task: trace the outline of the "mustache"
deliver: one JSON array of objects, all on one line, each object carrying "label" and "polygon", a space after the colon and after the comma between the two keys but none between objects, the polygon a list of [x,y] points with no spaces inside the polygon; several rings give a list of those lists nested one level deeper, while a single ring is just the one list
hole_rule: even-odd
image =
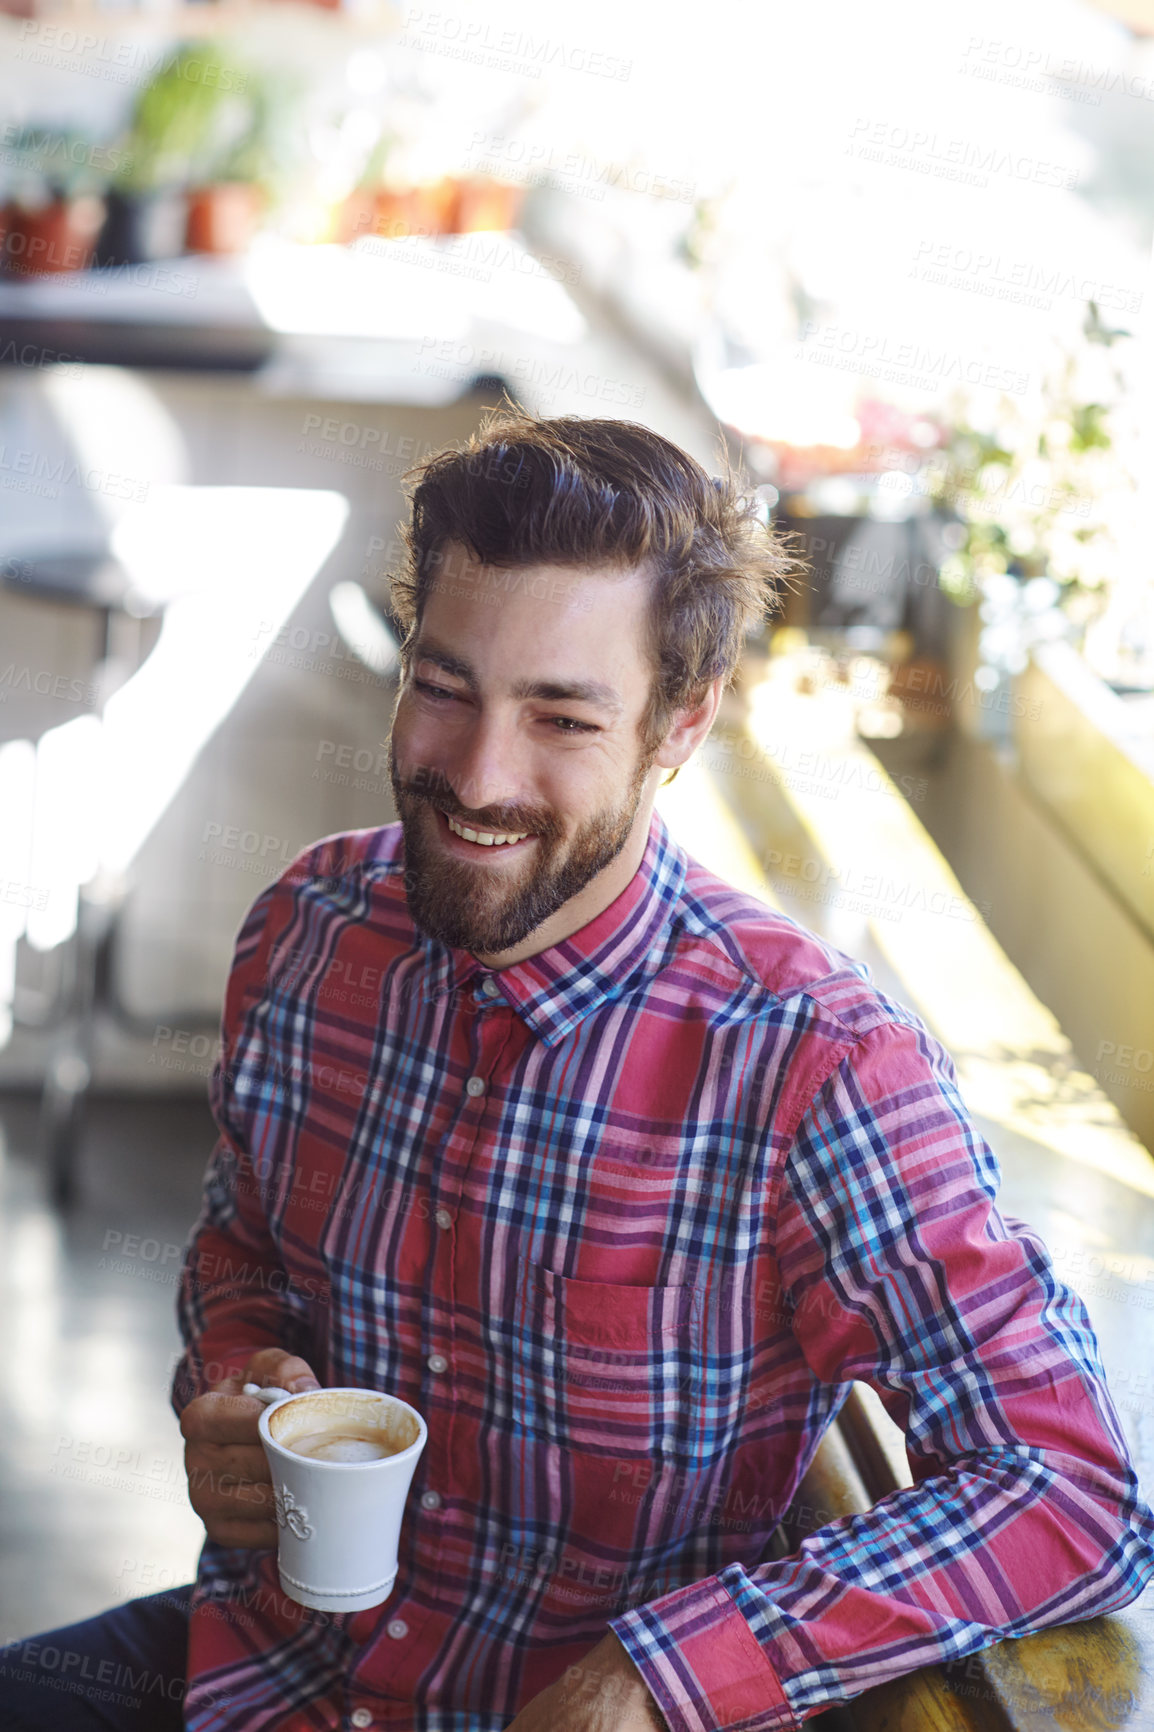
[{"label": "mustache", "polygon": [[560,825],[550,813],[514,807],[470,809],[441,789],[433,793],[426,785],[402,782],[399,786],[400,793],[472,828],[504,833],[523,832],[548,839],[560,833]]}]

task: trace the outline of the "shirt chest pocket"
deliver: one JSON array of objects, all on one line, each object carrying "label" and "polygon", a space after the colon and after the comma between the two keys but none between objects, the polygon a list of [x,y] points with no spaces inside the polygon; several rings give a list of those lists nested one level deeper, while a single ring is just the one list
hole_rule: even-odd
[{"label": "shirt chest pocket", "polygon": [[514,1416],[529,1434],[580,1451],[618,1457],[678,1453],[677,1442],[700,1385],[700,1310],[698,1290],[688,1286],[640,1286],[580,1280],[523,1260],[518,1269],[518,1327],[515,1333],[513,1398],[518,1407]]}]

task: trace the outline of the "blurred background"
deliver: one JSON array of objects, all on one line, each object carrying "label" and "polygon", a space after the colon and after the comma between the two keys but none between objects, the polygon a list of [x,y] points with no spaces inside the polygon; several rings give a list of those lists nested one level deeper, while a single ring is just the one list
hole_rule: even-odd
[{"label": "blurred background", "polygon": [[190,1578],[199,1543],[166,1389],[177,1352],[174,1289],[214,1132],[205,1099],[233,939],[252,899],[315,837],[392,819],[384,750],[397,664],[387,598],[409,465],[468,434],[503,395],[536,413],[617,416],[658,428],[716,471],[724,444],[807,566],[748,653],[711,741],[661,801],[692,852],[859,958],[948,1043],[972,1110],[1006,1167],[1005,1205],[1043,1230],[1058,1268],[1087,1298],[1134,1451],[1154,1465],[1149,1380],[1154,1259],[1154,584],[1148,529],[1154,422],[1149,316],[1154,219],[1154,0],[979,0],[963,9],[892,0],[718,0],[705,12],[493,0],[485,7],[229,0],[116,4],[15,0],[0,13],[0,1119],[6,1386],[0,1396],[0,1641]]}]

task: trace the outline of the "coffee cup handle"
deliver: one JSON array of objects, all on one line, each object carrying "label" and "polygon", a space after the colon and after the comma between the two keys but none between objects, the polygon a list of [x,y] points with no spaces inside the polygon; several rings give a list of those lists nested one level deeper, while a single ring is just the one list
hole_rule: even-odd
[{"label": "coffee cup handle", "polygon": [[242,1393],[246,1396],[253,1397],[267,1405],[290,1398],[290,1392],[277,1386],[260,1386],[254,1383],[248,1383],[243,1386]]}]

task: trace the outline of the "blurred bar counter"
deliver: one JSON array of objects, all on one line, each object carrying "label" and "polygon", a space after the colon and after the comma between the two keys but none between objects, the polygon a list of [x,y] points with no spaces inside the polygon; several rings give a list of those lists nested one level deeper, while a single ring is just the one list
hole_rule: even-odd
[{"label": "blurred bar counter", "polygon": [[[481,232],[445,237],[366,238],[351,246],[301,245],[262,235],[247,254],[225,257],[194,254],[139,264],[50,275],[0,278],[0,363],[23,368],[91,364],[146,370],[251,373],[262,391],[438,406],[454,401],[476,384],[500,381],[517,390],[587,371],[588,325],[566,288],[574,268],[529,250],[521,237],[511,233]],[[639,399],[623,382],[615,407]]]}]

